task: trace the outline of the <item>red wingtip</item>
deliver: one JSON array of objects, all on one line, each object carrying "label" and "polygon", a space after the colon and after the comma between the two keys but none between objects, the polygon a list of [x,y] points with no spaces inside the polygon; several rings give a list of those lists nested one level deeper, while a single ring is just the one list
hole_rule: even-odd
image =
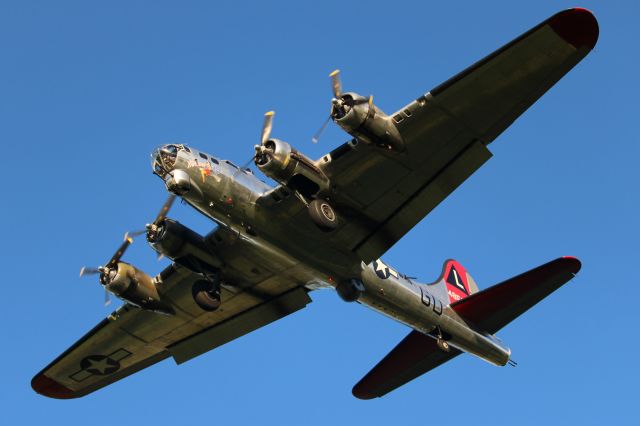
[{"label": "red wingtip", "polygon": [[583,8],[573,8],[561,12],[557,14],[550,19],[549,24],[554,31],[568,43],[572,45],[577,49],[586,45],[589,49],[593,49],[598,39],[599,33],[599,28],[597,20],[591,11]]},{"label": "red wingtip", "polygon": [[75,397],[74,392],[50,378],[41,373],[32,378],[31,387],[38,393],[45,396],[58,399],[69,399]]},{"label": "red wingtip", "polygon": [[566,263],[572,267],[572,273],[576,274],[576,273],[580,271],[582,265],[580,260],[575,257],[571,256],[563,256],[562,259],[564,259]]}]

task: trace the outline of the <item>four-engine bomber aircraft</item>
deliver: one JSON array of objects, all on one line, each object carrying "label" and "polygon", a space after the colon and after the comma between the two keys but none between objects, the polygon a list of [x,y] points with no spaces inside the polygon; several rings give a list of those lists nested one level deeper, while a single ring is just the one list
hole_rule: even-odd
[{"label": "four-engine bomber aircraft", "polygon": [[[331,74],[333,88],[331,118],[353,138],[314,162],[285,142],[270,137],[273,113],[266,114],[260,145],[256,145],[253,161],[260,170],[279,184],[274,188],[262,182],[247,169],[184,145],[165,145],[152,153],[152,171],[162,179],[171,195],[156,219],[143,230],[150,245],[173,263],[153,278],[120,259],[136,233],[131,233],[106,265],[81,272],[99,274],[100,284],[126,302],[33,378],[32,389],[52,398],[76,398],[92,392],[166,358],[182,363],[302,308],[310,302],[309,291],[331,286],[344,301],[361,303],[410,327],[412,331],[352,389],[355,396],[366,400],[383,395],[466,351],[499,367],[510,363],[510,350],[494,334],[572,278],[580,270],[580,261],[571,257],[559,258],[480,292],[464,266],[453,260],[445,261],[440,279],[431,284],[420,284],[383,263],[378,258],[492,156],[487,146],[531,105],[593,49],[599,34],[597,21],[589,11],[577,8],[558,13],[391,115],[384,114],[369,97],[342,92],[338,71]],[[219,225],[204,237],[166,215],[176,195]]]}]

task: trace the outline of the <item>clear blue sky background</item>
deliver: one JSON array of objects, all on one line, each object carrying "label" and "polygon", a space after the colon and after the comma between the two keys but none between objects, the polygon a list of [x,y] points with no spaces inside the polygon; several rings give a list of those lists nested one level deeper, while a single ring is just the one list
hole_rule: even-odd
[{"label": "clear blue sky background", "polygon": [[[499,334],[512,347],[518,368],[498,368],[465,355],[379,400],[361,401],[351,397],[350,388],[408,332],[406,328],[356,304],[343,303],[331,290],[313,294],[314,302],[303,311],[178,367],[170,359],[85,398],[65,402],[37,396],[28,385],[32,376],[112,310],[102,307],[102,289],[91,279],[78,279],[79,266],[99,264],[109,258],[125,232],[152,219],[166,195],[162,183],[150,173],[149,154],[157,144],[180,141],[238,163],[246,161],[258,139],[264,111],[277,110],[274,133],[316,159],[348,138],[332,126],[317,146],[309,140],[329,112],[329,71],[341,67],[345,88],[375,96],[377,105],[390,113],[557,11],[577,4],[564,1],[374,2],[184,2],[152,1],[91,2],[5,1],[0,2],[0,136],[2,151],[2,184],[0,265],[2,302],[0,405],[4,424],[100,425],[127,424],[440,424],[637,424],[638,225],[638,48],[638,2],[583,1],[599,18],[601,33],[597,48],[490,147],[496,156],[388,252],[384,259],[401,271],[428,281],[437,277],[444,258],[460,259],[483,288],[561,255],[577,255],[584,263],[579,276]],[[140,238],[125,258],[153,275],[166,266]],[[212,223],[180,204],[171,214],[200,232],[209,231]]]}]

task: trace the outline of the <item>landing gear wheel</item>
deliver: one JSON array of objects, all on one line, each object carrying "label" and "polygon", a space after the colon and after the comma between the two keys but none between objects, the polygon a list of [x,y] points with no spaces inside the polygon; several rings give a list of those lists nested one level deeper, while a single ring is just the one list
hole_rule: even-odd
[{"label": "landing gear wheel", "polygon": [[449,352],[450,350],[450,346],[447,341],[441,338],[437,339],[437,345],[441,350],[445,352]]},{"label": "landing gear wheel", "polygon": [[194,300],[199,307],[204,310],[210,312],[215,311],[221,305],[220,290],[220,283],[219,278],[214,278],[211,280],[199,280],[193,283],[192,292]]},{"label": "landing gear wheel", "polygon": [[325,231],[335,230],[338,224],[337,215],[334,209],[327,201],[316,199],[309,203],[308,208],[309,214],[313,222],[321,229]]}]

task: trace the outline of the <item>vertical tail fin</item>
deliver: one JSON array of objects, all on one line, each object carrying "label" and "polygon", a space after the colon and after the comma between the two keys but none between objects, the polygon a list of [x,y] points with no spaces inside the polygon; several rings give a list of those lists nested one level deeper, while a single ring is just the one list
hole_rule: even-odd
[{"label": "vertical tail fin", "polygon": [[445,286],[447,295],[451,304],[452,303],[461,300],[473,294],[478,292],[478,286],[472,277],[460,263],[453,259],[449,259],[444,263],[441,277],[437,284],[442,284]]}]

